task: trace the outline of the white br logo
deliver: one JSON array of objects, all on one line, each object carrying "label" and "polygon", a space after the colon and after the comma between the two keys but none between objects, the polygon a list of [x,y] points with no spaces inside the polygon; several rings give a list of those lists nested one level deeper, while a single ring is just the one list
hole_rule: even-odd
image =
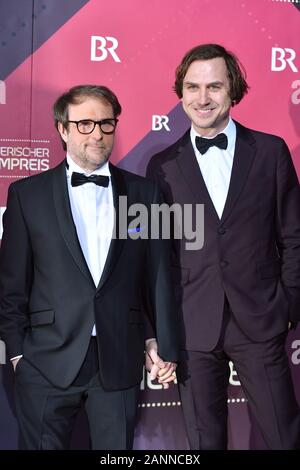
[{"label": "white br logo", "polygon": [[285,48],[273,47],[272,49],[271,60],[271,70],[279,72],[285,70],[286,66],[289,65],[289,66],[294,73],[298,72],[298,70],[295,64],[294,65],[294,60],[296,57],[296,51],[290,48]]},{"label": "white br logo", "polygon": [[118,41],[116,38],[108,36],[104,37],[100,36],[91,36],[91,61],[102,61],[106,60],[109,53],[115,62],[122,62],[115,51],[118,46]]},{"label": "white br logo", "polygon": [[162,129],[164,127],[166,131],[170,131],[170,129],[168,125],[169,119],[169,117],[165,115],[152,115],[152,130],[154,131],[158,131]]},{"label": "white br logo", "polygon": [[0,104],[6,104],[6,86],[4,81],[0,80]]}]

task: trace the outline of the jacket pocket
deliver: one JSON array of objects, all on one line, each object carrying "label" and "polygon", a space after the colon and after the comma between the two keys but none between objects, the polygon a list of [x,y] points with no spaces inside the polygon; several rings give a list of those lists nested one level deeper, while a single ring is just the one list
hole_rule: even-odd
[{"label": "jacket pocket", "polygon": [[260,279],[278,278],[280,277],[281,269],[281,264],[280,259],[272,259],[270,260],[269,260],[257,263],[258,270],[260,274]]},{"label": "jacket pocket", "polygon": [[55,314],[54,310],[46,310],[42,311],[32,312],[30,314],[30,323],[32,327],[38,326],[49,325],[54,323]]}]

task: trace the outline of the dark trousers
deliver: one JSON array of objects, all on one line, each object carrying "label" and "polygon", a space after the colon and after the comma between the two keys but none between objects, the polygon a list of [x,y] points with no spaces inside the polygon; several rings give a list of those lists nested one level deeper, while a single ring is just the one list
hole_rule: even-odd
[{"label": "dark trousers", "polygon": [[21,438],[21,448],[31,450],[62,450],[69,449],[73,429],[76,417],[81,407],[85,407],[89,423],[91,448],[98,450],[115,450],[132,449],[136,414],[138,401],[139,385],[125,390],[107,391],[102,387],[98,371],[97,342],[92,337],[85,360],[74,382],[66,389],[59,389],[50,384],[48,380],[23,357],[16,366],[15,394],[17,415]]},{"label": "dark trousers", "polygon": [[250,340],[241,330],[237,324],[231,311],[224,308],[224,320],[221,336],[217,346],[212,352],[187,351],[178,374],[181,382],[179,386],[183,410],[191,449],[227,449],[227,393],[229,377],[229,360],[233,361],[250,408],[260,428],[265,441],[269,449],[300,449],[300,415],[294,392],[292,380],[285,348],[286,333],[261,343],[256,343]]}]

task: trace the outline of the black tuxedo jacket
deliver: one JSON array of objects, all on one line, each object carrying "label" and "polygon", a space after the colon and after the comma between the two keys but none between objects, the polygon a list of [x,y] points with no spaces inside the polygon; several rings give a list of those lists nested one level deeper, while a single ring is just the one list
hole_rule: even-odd
[{"label": "black tuxedo jacket", "polygon": [[[53,169],[14,183],[9,188],[7,208],[3,220],[4,230],[0,256],[0,333],[7,346],[9,358],[21,354],[55,385],[64,388],[69,386],[77,374],[86,354],[93,325],[96,324],[98,339],[100,374],[105,389],[121,389],[135,385],[141,380],[144,357],[144,326],[152,324],[145,317],[150,305],[154,320],[154,330],[147,333],[157,335],[160,355],[163,359],[173,361],[177,359],[176,323],[173,319],[175,308],[169,266],[168,242],[158,240],[136,239],[113,239],[99,285],[95,286],[81,250],[71,212],[66,177],[65,162]],[[110,165],[115,208],[118,215],[119,196],[127,196],[128,206],[135,203],[143,203],[148,209],[151,204],[160,202],[157,186],[143,178]]]},{"label": "black tuxedo jacket", "polygon": [[245,334],[255,341],[263,341],[286,330],[289,320],[295,322],[300,319],[300,197],[299,184],[288,148],[281,138],[248,129],[237,123],[237,138],[229,190],[221,220],[216,213],[205,184],[191,144],[189,131],[173,145],[152,158],[148,166],[147,176],[158,182],[168,203],[191,204],[204,204],[204,247],[197,251],[186,251],[185,238],[173,241],[172,266],[178,304],[181,310],[183,346],[190,350],[213,350],[218,340],[223,319],[224,298],[226,294],[235,317]]}]

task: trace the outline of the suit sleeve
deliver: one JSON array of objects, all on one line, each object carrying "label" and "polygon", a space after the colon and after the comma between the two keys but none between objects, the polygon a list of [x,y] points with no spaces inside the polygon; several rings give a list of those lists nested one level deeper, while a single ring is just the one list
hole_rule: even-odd
[{"label": "suit sleeve", "polygon": [[300,319],[300,192],[299,183],[289,150],[284,141],[282,141],[282,147],[278,161],[277,172],[277,245],[281,261],[281,279],[287,296],[289,301],[289,319],[296,324]]},{"label": "suit sleeve", "polygon": [[[156,228],[157,238],[151,237],[151,230],[149,240],[147,258],[148,274],[147,278],[149,279],[151,310],[154,316],[155,333],[158,344],[158,353],[163,360],[170,361],[178,361],[178,322],[174,291],[171,278],[171,253],[170,240],[162,238],[161,227],[159,221],[152,217],[149,225],[152,229],[154,224],[159,224]],[[161,205],[163,201],[157,185],[155,184],[152,204]]]},{"label": "suit sleeve", "polygon": [[32,253],[28,231],[25,222],[22,212],[20,201],[16,190],[14,184],[9,187],[7,207],[3,217],[3,235],[0,252],[0,332],[1,338],[5,341],[9,357],[14,357],[23,353],[23,344],[24,332],[28,325],[28,302],[32,278]]}]

